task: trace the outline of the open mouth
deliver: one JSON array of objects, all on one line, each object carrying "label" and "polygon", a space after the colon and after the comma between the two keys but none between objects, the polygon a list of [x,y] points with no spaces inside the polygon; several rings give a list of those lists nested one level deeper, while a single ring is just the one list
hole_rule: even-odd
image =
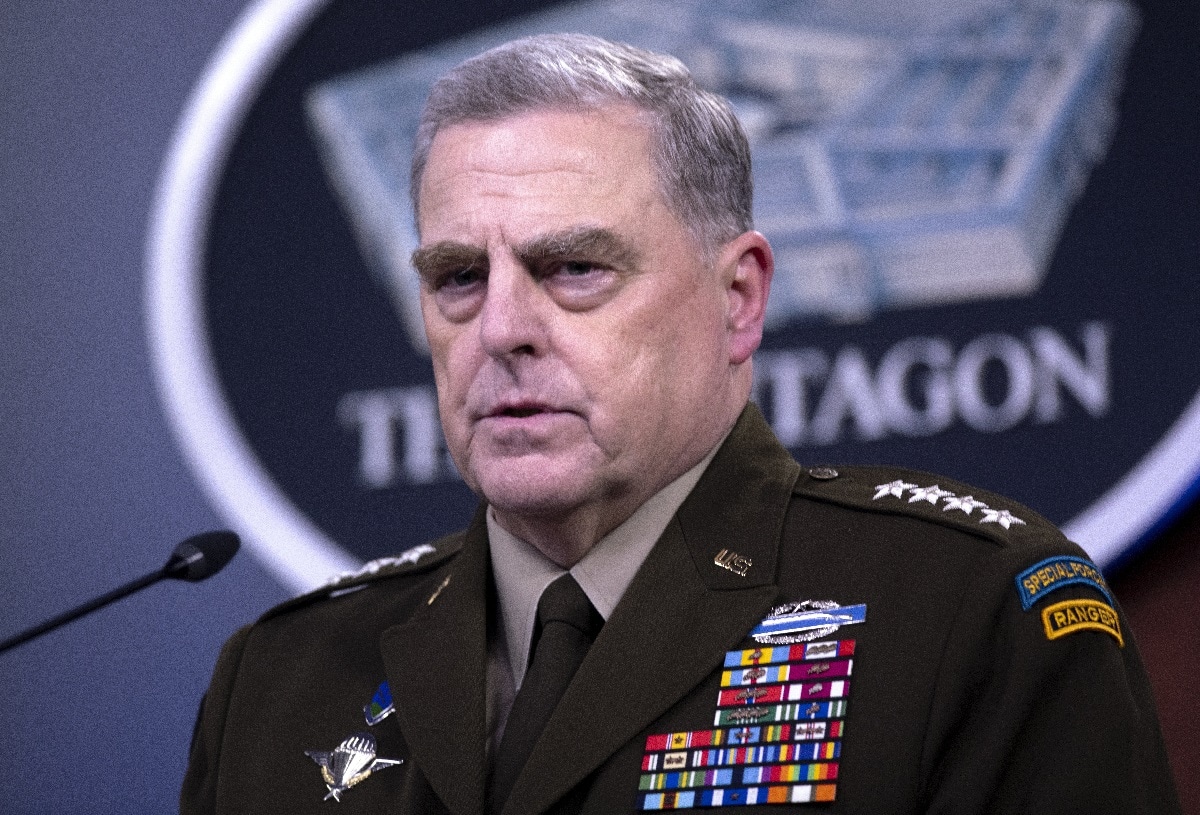
[{"label": "open mouth", "polygon": [[523,407],[521,408],[512,408],[502,411],[500,415],[515,418],[525,418],[546,412],[544,409],[531,407]]}]

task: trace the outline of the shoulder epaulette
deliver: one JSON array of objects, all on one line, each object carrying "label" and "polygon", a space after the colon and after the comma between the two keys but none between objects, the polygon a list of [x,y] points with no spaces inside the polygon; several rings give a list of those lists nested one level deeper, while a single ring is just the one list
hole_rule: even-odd
[{"label": "shoulder epaulette", "polygon": [[903,468],[876,466],[808,467],[796,484],[795,492],[816,499],[870,512],[900,514],[955,528],[1006,545],[1033,539],[1062,538],[1061,532],[1051,523],[1033,510],[998,494],[941,476]]},{"label": "shoulder epaulette", "polygon": [[442,538],[432,543],[418,545],[393,556],[383,557],[369,561],[359,568],[336,575],[323,585],[274,607],[259,619],[266,619],[297,608],[354,591],[376,581],[394,577],[421,574],[446,561],[458,553],[463,546],[464,536],[460,533]]},{"label": "shoulder epaulette", "polygon": [[463,543],[462,535],[454,535],[429,544],[422,544],[404,551],[397,555],[383,557],[369,561],[357,569],[336,575],[319,589],[330,593],[340,591],[378,579],[406,574],[419,573],[443,561],[460,550]]}]

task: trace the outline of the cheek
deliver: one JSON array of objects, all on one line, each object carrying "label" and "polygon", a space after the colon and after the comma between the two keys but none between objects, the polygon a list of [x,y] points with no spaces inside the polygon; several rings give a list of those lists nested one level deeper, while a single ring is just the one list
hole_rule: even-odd
[{"label": "cheek", "polygon": [[670,304],[668,308],[649,309],[631,324],[627,344],[632,356],[640,358],[641,364],[659,369],[661,375],[671,380],[685,380],[706,376],[708,371],[724,364],[722,353],[724,342],[724,322],[721,309],[715,298],[694,287],[681,288],[664,295],[661,302]]},{"label": "cheek", "polygon": [[[720,343],[723,330],[723,320],[718,300],[697,281],[690,281],[690,285],[681,284],[660,288],[647,294],[643,306],[624,315],[624,319],[614,320],[607,330],[625,357],[623,364],[669,368],[678,364],[690,366],[707,361],[713,348]],[[676,371],[676,375],[685,375],[687,371]]]},{"label": "cheek", "polygon": [[430,350],[440,418],[448,441],[452,443],[463,436],[469,429],[465,407],[466,399],[475,371],[468,348],[461,333],[455,332],[447,333],[427,332]]},{"label": "cheek", "polygon": [[444,394],[444,401],[449,406],[461,406],[465,399],[475,371],[471,361],[471,355],[462,342],[444,348],[440,359],[435,358],[434,366],[436,383],[440,394]]},{"label": "cheek", "polygon": [[687,376],[688,361],[686,354],[681,354],[675,329],[658,321],[631,321],[605,332],[596,332],[577,359],[582,363],[577,370],[599,408],[597,419],[608,427],[609,433],[628,434],[642,428],[650,428],[657,417],[661,415],[670,403],[681,377]]},{"label": "cheek", "polygon": [[430,337],[438,411],[444,438],[450,455],[463,478],[472,489],[477,489],[469,462],[469,453],[472,436],[472,426],[466,410],[466,399],[471,379],[463,364],[455,360],[453,346],[439,349]]}]

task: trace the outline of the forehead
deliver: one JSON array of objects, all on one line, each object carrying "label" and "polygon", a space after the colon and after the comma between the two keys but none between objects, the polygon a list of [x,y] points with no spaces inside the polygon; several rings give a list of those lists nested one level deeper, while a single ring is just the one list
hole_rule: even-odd
[{"label": "forehead", "polygon": [[615,105],[588,111],[536,111],[489,122],[470,122],[452,125],[440,130],[433,140],[420,189],[420,227],[422,243],[491,227],[503,220],[506,229],[522,232],[538,227],[634,217],[664,206],[651,159],[651,132],[639,111],[628,105]]}]

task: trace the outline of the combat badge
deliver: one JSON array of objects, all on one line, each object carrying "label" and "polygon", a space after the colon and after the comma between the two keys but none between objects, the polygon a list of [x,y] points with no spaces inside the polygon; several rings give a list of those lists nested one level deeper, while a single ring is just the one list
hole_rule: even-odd
[{"label": "combat badge", "polygon": [[865,622],[866,616],[866,604],[843,607],[832,601],[814,601],[810,600],[776,606],[765,619],[749,633],[757,642],[778,645],[807,642],[828,636],[838,630],[841,626]]},{"label": "combat badge", "polygon": [[369,733],[357,733],[344,740],[331,752],[308,750],[304,753],[320,766],[322,777],[329,791],[323,800],[331,798],[340,802],[340,797],[346,790],[364,780],[377,771],[402,764],[404,760],[395,760],[376,757],[376,741]]}]

